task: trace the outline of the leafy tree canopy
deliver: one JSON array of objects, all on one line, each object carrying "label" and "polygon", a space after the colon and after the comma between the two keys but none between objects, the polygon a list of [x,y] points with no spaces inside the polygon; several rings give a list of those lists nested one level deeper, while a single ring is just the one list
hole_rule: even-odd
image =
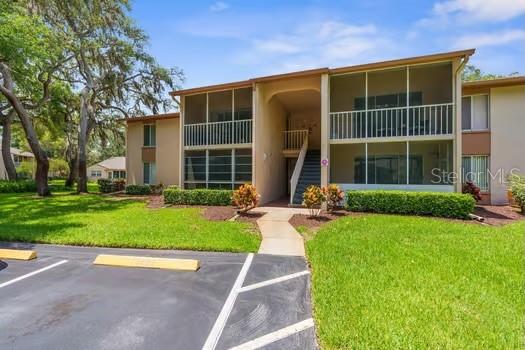
[{"label": "leafy tree canopy", "polygon": [[508,77],[515,76],[519,74],[518,72],[513,72],[507,75],[501,74],[493,74],[484,72],[479,68],[474,65],[466,65],[463,71],[462,80],[465,81],[491,80],[495,79]]}]

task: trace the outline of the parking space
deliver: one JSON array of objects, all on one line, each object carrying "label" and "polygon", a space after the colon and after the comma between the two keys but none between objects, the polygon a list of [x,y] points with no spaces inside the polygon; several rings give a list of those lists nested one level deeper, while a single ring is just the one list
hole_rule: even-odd
[{"label": "parking space", "polygon": [[[38,252],[38,258],[30,261],[0,261],[0,348],[25,349],[143,349],[160,348],[193,349],[210,348],[225,349],[234,347],[306,349],[316,347],[309,299],[309,278],[304,259],[300,258],[257,255],[146,250],[67,247],[38,245],[30,247]],[[199,259],[202,267],[196,272],[104,266],[96,266],[91,263],[98,254],[106,254]]]}]

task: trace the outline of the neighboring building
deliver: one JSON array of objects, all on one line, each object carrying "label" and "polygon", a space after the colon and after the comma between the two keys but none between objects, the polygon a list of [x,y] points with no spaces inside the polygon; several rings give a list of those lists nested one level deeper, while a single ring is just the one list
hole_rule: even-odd
[{"label": "neighboring building", "polygon": [[[508,202],[505,178],[514,169],[518,170],[521,174],[525,174],[525,120],[525,76],[469,82],[463,84],[462,113],[462,141],[463,169],[479,175],[474,180],[482,190],[485,201],[494,204],[504,204]],[[486,169],[490,169],[490,173]]]},{"label": "neighboring building", "polygon": [[126,179],[126,157],[113,157],[95,164],[87,168],[87,172],[88,178],[92,180],[103,179]]},{"label": "neighboring building", "polygon": [[[343,189],[391,189],[433,191],[461,191],[462,184],[454,180],[453,174],[461,172],[462,164],[469,162],[463,155],[476,155],[463,152],[462,111],[462,68],[475,50],[465,50],[333,69],[324,68],[264,77],[224,84],[175,91],[171,94],[180,99],[181,112],[127,119],[127,159],[128,183],[136,184],[149,183],[176,184],[185,188],[234,188],[245,182],[255,183],[263,204],[287,195],[291,203],[300,204],[305,187],[310,184],[338,183]],[[523,148],[523,141],[515,135],[523,130],[523,115],[514,115],[523,101],[523,87],[491,88],[491,105],[490,118],[506,118],[521,127],[510,126],[496,132],[493,121],[491,134],[494,139],[503,137],[515,147],[510,153]],[[490,183],[486,189],[493,201],[501,196]],[[480,102],[475,97],[474,108],[476,115]],[[478,158],[471,158],[470,164],[477,164]],[[478,120],[475,116],[474,126],[478,127]],[[524,172],[525,164],[518,164]],[[504,106],[506,100],[513,106]],[[496,152],[493,144],[492,155]]]},{"label": "neighboring building", "polygon": [[[29,161],[33,161],[34,159],[34,155],[30,152],[23,151],[17,148],[11,147],[11,155],[15,165],[15,167],[18,167],[22,162]],[[3,180],[8,178],[7,176],[7,172],[5,168],[4,162],[2,157],[1,148],[0,149],[0,180]]]}]

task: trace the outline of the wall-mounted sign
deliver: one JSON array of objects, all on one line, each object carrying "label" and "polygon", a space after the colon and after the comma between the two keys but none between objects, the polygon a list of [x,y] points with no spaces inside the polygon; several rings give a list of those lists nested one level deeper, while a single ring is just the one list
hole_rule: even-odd
[{"label": "wall-mounted sign", "polygon": [[321,161],[321,165],[324,167],[328,166],[329,161],[327,160],[329,159],[322,159]]}]

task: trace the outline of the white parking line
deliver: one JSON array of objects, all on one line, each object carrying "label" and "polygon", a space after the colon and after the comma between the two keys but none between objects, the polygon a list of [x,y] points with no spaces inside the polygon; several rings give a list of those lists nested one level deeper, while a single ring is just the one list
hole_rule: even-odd
[{"label": "white parking line", "polygon": [[313,327],[314,323],[312,318],[310,318],[305,320],[265,335],[242,344],[234,347],[230,348],[230,350],[244,350],[257,349],[272,343],[279,340],[283,339],[289,336],[307,329]]},{"label": "white parking line", "polygon": [[234,284],[212,329],[203,347],[203,350],[211,350],[215,349],[221,334],[226,324],[228,317],[232,310],[240,288],[243,283],[249,268],[253,259],[253,253],[249,253],[247,257],[237,278]]},{"label": "white parking line", "polygon": [[21,276],[6,282],[0,284],[0,288],[2,288],[12,284],[30,277],[40,273],[58,266],[68,262],[68,260],[62,260],[58,262],[38,270],[32,272]]},{"label": "white parking line", "polygon": [[305,270],[300,272],[291,274],[276,278],[257,283],[253,284],[240,288],[239,293],[248,291],[252,290],[266,286],[278,283],[295,278],[309,274],[309,270]]}]

